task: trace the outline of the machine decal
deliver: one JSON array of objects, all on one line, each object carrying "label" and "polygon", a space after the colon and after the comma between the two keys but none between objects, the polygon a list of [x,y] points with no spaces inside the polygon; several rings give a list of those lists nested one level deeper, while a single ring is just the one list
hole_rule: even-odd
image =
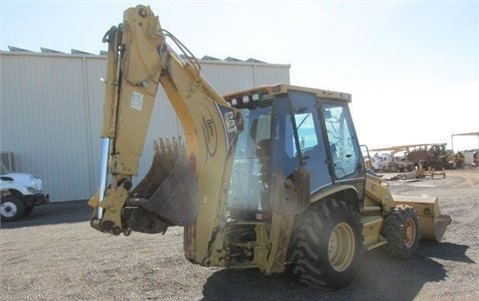
[{"label": "machine decal", "polygon": [[[203,134],[205,139],[207,150],[207,155],[211,156],[211,157],[215,156],[217,148],[217,130],[215,121],[212,115],[208,110],[207,107],[203,107],[204,112],[201,117],[202,121],[202,126]],[[205,157],[205,163],[208,159],[208,156]]]},{"label": "machine decal", "polygon": [[135,92],[133,92],[131,100],[131,105],[130,103],[131,108],[135,109],[139,111],[143,110],[142,109],[143,104],[143,100],[144,96],[142,94]]},{"label": "machine decal", "polygon": [[225,136],[226,142],[226,149],[230,149],[229,148],[234,140],[237,136],[238,135],[238,131],[234,112],[231,108],[217,104],[216,105],[216,106],[220,115],[222,119]]}]

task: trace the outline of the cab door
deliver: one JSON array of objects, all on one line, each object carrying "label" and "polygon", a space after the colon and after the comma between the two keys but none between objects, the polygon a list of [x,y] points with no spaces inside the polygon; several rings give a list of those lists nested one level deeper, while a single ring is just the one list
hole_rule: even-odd
[{"label": "cab door", "polygon": [[[276,128],[285,130],[276,131],[278,137],[283,137],[281,145],[277,145],[276,149],[283,149],[287,152],[288,156],[296,158],[296,167],[301,166],[309,172],[310,176],[310,191],[311,193],[332,185],[332,179],[329,167],[328,157],[322,123],[318,117],[319,107],[319,103],[316,94],[299,91],[289,91],[288,95],[277,96],[275,113],[276,111],[277,124]],[[285,162],[284,158],[281,162]]]},{"label": "cab door", "polygon": [[334,179],[337,180],[353,178],[364,172],[362,155],[350,113],[349,108],[346,103],[332,102],[324,101],[321,106],[322,117],[327,139],[327,147],[330,154],[332,170]]}]

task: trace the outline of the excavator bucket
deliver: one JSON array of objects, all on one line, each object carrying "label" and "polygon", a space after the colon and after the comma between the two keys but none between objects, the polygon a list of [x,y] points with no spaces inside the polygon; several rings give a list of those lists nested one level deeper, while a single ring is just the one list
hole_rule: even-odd
[{"label": "excavator bucket", "polygon": [[[191,225],[195,222],[198,209],[198,190],[196,181],[193,170],[189,161],[186,156],[186,152],[183,143],[175,138],[171,140],[161,138],[155,142],[155,153],[151,168],[145,177],[134,189],[123,213],[123,216],[126,220],[136,224],[130,226],[134,229],[151,233],[164,232],[163,225],[158,225],[156,215],[168,226],[176,225],[183,226]],[[155,222],[157,226],[152,226]]]},{"label": "excavator bucket", "polygon": [[440,210],[437,197],[417,197],[397,196],[393,196],[395,203],[399,205],[407,205],[413,207],[417,212],[419,219],[421,231],[421,239],[434,240],[440,242],[444,234],[447,227],[451,222],[451,217],[448,215],[443,215]]}]

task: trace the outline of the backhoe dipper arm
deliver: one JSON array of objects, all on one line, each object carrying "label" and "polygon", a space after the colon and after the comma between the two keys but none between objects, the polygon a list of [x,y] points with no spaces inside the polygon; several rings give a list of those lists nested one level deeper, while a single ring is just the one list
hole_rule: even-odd
[{"label": "backhoe dipper arm", "polygon": [[[89,203],[95,208],[91,222],[92,227],[104,232],[129,234],[131,230],[152,233],[164,232],[167,226],[174,225],[189,226],[200,220],[207,228],[211,229],[218,212],[224,209],[218,200],[226,199],[233,156],[232,151],[240,126],[241,116],[201,77],[197,61],[190,58],[184,62],[164,40],[169,35],[182,51],[185,47],[167,32],[161,29],[158,19],[147,6],[139,6],[125,10],[123,23],[109,30],[104,38],[109,44],[102,138],[108,140],[108,173],[110,177],[110,183],[93,196]],[[158,87],[161,83],[182,124],[186,142],[184,146],[181,140],[159,140],[155,147],[156,153],[149,174],[132,190],[132,177],[138,174],[138,165],[144,144]]]}]

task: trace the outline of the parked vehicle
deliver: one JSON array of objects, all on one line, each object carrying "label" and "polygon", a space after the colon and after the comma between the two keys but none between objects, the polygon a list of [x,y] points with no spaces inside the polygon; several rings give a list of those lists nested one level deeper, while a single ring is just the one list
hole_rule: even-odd
[{"label": "parked vehicle", "polygon": [[45,204],[49,201],[49,195],[43,193],[43,183],[41,177],[26,173],[17,173],[9,171],[1,161],[1,168],[0,184],[1,198],[0,214],[2,221],[11,221],[20,219],[29,215],[33,210],[34,206],[37,206]]}]

